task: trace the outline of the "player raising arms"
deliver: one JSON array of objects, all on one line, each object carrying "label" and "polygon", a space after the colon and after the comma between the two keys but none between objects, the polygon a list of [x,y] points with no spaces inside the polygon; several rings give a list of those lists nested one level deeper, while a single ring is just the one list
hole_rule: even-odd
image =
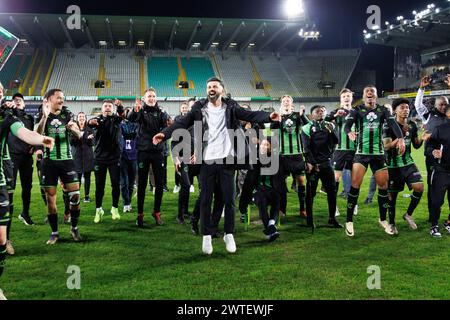
[{"label": "player raising arms", "polygon": [[39,133],[44,133],[55,139],[55,147],[52,151],[47,147],[44,151],[44,158],[42,166],[41,179],[41,185],[45,190],[47,199],[48,221],[52,230],[51,238],[46,243],[52,245],[59,241],[56,199],[58,180],[59,178],[69,196],[71,219],[71,235],[76,242],[83,240],[77,227],[80,214],[80,196],[78,176],[74,164],[69,142],[71,134],[79,138],[81,134],[77,124],[73,120],[73,115],[64,105],[64,95],[61,89],[51,89],[45,95],[41,114],[38,117],[38,122],[36,130]]},{"label": "player raising arms", "polygon": [[409,101],[406,99],[395,99],[392,106],[398,124],[402,130],[406,146],[404,155],[401,155],[396,147],[398,140],[390,127],[385,129],[384,136],[385,149],[387,152],[387,158],[389,170],[389,196],[390,200],[389,213],[389,228],[385,229],[386,233],[393,235],[398,234],[395,224],[395,213],[397,196],[399,192],[403,191],[405,182],[412,191],[411,201],[406,213],[403,217],[412,230],[416,230],[417,226],[412,217],[414,211],[417,207],[421,199],[423,193],[424,187],[421,175],[411,155],[411,144],[418,150],[424,142],[418,136],[418,129],[416,124],[411,120],[407,121],[410,111]]},{"label": "player raising arms", "polygon": [[[346,120],[351,111],[352,111],[353,93],[350,89],[344,88],[340,93],[340,107],[329,114],[325,119],[327,121],[333,121],[336,126],[337,135],[339,140],[335,151],[333,155],[332,163],[334,167],[334,171],[336,184],[336,198],[339,188],[339,184],[344,170],[352,170],[354,155],[355,157],[355,142],[351,140],[344,130]],[[339,216],[339,211],[336,207],[336,216]],[[357,215],[357,205],[353,214]]]},{"label": "player raising arms", "polygon": [[[294,112],[293,97],[286,95],[281,98],[281,110],[282,118],[281,122],[273,122],[271,125],[271,130],[278,129],[280,150],[280,169],[284,178],[292,174],[294,175],[297,183],[298,191],[298,196],[300,208],[300,216],[306,218],[305,202],[306,190],[305,177],[306,165],[303,156],[303,148],[301,140],[302,125],[306,125],[309,121],[304,114],[304,109],[301,109],[300,113]],[[287,189],[281,191],[280,211],[286,215],[287,201]]]},{"label": "player raising arms", "polygon": [[[385,229],[389,228],[389,224],[386,220],[389,203],[388,194],[388,172],[384,155],[384,148],[382,138],[383,125],[386,123],[388,128],[392,129],[394,137],[398,138],[397,146],[400,155],[405,153],[405,143],[402,132],[394,117],[386,107],[377,104],[377,90],[375,86],[368,85],[363,92],[363,98],[364,104],[352,110],[348,117],[344,130],[352,141],[356,141],[356,153],[352,170],[352,184],[350,192],[348,196],[346,232],[347,236],[354,237],[354,232],[353,219],[354,209],[357,204],[361,185],[366,172],[369,166],[374,174],[376,182],[379,188],[378,195],[378,199],[380,218],[380,225]],[[355,132],[351,131],[354,124],[355,126]]]}]

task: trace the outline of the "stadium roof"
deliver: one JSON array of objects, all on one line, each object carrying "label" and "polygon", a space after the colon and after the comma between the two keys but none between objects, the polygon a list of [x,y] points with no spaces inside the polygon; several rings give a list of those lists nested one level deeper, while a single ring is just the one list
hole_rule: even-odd
[{"label": "stadium roof", "polygon": [[438,7],[433,4],[427,6],[427,9],[419,12],[413,11],[413,18],[409,19],[403,16],[398,16],[395,23],[391,24],[388,21],[377,29],[369,31],[365,30],[364,37],[366,43],[420,50],[424,50],[445,45],[450,43],[450,2],[447,1],[442,8]]},{"label": "stadium roof", "polygon": [[316,32],[314,24],[306,19],[288,20],[259,20],[171,17],[113,16],[89,15],[83,15],[81,21],[81,29],[68,30],[66,22],[69,15],[41,14],[15,14],[1,13],[0,18],[0,25],[8,30],[34,47],[38,44],[46,43],[53,47],[60,48],[68,47],[73,48],[87,47],[104,48],[106,43],[107,48],[137,47],[139,42],[142,47],[146,49],[166,50],[172,49],[208,51],[211,47],[221,50],[239,50],[244,51],[250,48],[254,51],[265,51],[280,52],[284,51],[297,52],[301,49],[308,38],[299,36],[299,30]]}]

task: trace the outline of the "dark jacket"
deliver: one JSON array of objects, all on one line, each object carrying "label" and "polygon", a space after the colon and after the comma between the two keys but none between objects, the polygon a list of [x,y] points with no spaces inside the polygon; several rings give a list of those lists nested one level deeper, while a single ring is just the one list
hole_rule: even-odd
[{"label": "dark jacket", "polygon": [[120,125],[122,121],[122,117],[116,115],[105,117],[102,115],[93,119],[97,119],[98,126],[90,126],[95,129],[95,149],[94,151],[95,161],[103,162],[107,162],[119,160],[121,155],[122,150],[120,149],[121,133]]},{"label": "dark jacket", "polygon": [[[222,98],[222,100],[226,105],[225,117],[227,130],[228,129],[236,130],[237,134],[245,141],[247,141],[245,134],[239,121],[241,120],[253,123],[267,123],[271,122],[270,117],[270,113],[262,111],[249,111],[243,108],[241,108],[237,102],[231,99],[226,99]],[[165,136],[165,141],[171,138],[173,132],[177,129],[187,129],[194,125],[195,122],[200,121],[202,125],[202,133],[201,137],[203,137],[205,132],[208,130],[208,126],[205,115],[208,103],[208,99],[203,99],[196,102],[192,107],[191,111],[184,117],[179,119],[171,126],[161,131]],[[243,148],[237,148],[237,144],[234,144],[235,156],[240,161],[245,158],[248,153],[248,149],[246,146],[245,150],[240,150]],[[207,145],[208,141],[203,141],[203,152]],[[195,133],[195,137],[200,134]]]},{"label": "dark jacket", "polygon": [[144,105],[139,112],[132,111],[128,116],[128,121],[134,122],[138,124],[137,149],[139,153],[139,151],[150,152],[163,152],[164,147],[163,143],[156,146],[152,143],[153,136],[160,132],[167,127],[167,121],[170,119],[167,113],[162,111],[157,104],[153,107]]},{"label": "dark jacket", "polygon": [[[31,156],[33,152],[33,147],[24,142],[15,136],[10,134],[7,141],[9,148],[10,153],[19,155],[22,154],[26,154]],[[33,132],[34,124],[34,118],[30,115],[25,112],[25,110],[13,109],[13,113],[17,118],[21,120],[25,127]]]},{"label": "dark jacket", "polygon": [[[313,165],[327,164],[331,164],[330,161],[336,146],[338,142],[338,138],[334,129],[334,126],[331,122],[323,121],[319,122],[317,121],[313,121],[302,127],[302,139],[306,160],[309,163]],[[326,127],[326,125],[333,128],[330,132]]]},{"label": "dark jacket", "polygon": [[94,130],[87,126],[86,125],[81,138],[82,139],[78,139],[72,135],[70,142],[72,149],[72,153],[77,173],[90,172],[94,170],[94,153],[93,151],[94,139],[88,139],[89,135],[94,134]]},{"label": "dark jacket", "polygon": [[445,122],[436,128],[435,128],[431,137],[428,142],[429,142],[429,147],[426,155],[432,157],[432,150],[439,150],[442,148],[443,153],[441,159],[436,160],[437,166],[442,168],[447,171],[450,171],[450,120],[446,118]]}]

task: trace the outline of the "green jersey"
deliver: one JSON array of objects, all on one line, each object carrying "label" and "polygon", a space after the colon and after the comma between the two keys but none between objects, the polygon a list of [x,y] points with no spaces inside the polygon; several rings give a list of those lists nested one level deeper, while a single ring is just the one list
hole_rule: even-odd
[{"label": "green jersey", "polygon": [[[72,160],[72,154],[70,146],[70,131],[65,127],[72,119],[73,115],[67,108],[63,107],[60,114],[57,115],[50,113],[47,119],[43,135],[48,136],[54,138],[55,142],[54,147],[51,152],[49,148],[45,148],[44,153],[44,159],[59,161],[64,160]],[[37,121],[38,124],[41,119],[43,114],[39,114]]]},{"label": "green jersey", "polygon": [[[356,151],[355,142],[350,140],[344,129],[348,117],[351,111],[344,109],[338,109],[333,111],[326,117],[325,121],[334,121],[336,128],[336,133],[338,137],[338,144],[336,148],[337,151]],[[343,110],[345,113],[345,115],[335,117],[335,115],[339,110]],[[351,130],[354,131],[354,125]]]},{"label": "green jersey", "polygon": [[278,129],[279,142],[280,148],[280,155],[299,155],[304,153],[301,139],[302,125],[306,125],[309,121],[304,115],[300,115],[299,113],[294,112],[287,115],[282,115],[282,119],[281,122],[271,124],[271,129]]},{"label": "green jersey", "polygon": [[7,144],[7,140],[9,133],[11,133],[16,136],[19,129],[24,127],[23,123],[15,116],[9,113],[0,112],[0,151],[1,155],[0,168],[0,187],[6,186],[6,179],[4,171],[4,160],[9,160],[9,150]]},{"label": "green jersey", "polygon": [[395,120],[395,118],[386,107],[377,105],[373,108],[369,109],[365,105],[361,105],[350,112],[345,125],[345,129],[346,134],[352,131],[351,129],[354,124],[355,126],[355,132],[357,133],[356,144],[356,154],[358,155],[379,156],[384,155],[383,130],[384,125],[391,129],[396,137],[402,138],[403,136],[400,128]]},{"label": "green jersey", "polygon": [[[389,168],[398,168],[405,167],[415,163],[411,155],[411,145],[414,145],[415,148],[419,148],[422,143],[417,144],[416,140],[418,137],[418,130],[417,126],[413,121],[409,121],[405,127],[399,123],[398,124],[402,129],[404,137],[406,149],[403,155],[399,154],[398,149],[395,147],[387,151],[387,160]],[[390,128],[385,127],[384,134],[384,139],[391,139],[392,141],[396,140],[396,137]]]}]

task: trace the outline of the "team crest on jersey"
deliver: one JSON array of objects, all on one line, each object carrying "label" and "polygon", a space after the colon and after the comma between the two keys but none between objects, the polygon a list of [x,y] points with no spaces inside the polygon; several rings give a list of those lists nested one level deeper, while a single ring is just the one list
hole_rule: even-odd
[{"label": "team crest on jersey", "polygon": [[369,122],[371,122],[375,121],[378,117],[374,112],[370,112],[372,113],[369,113],[366,117]]},{"label": "team crest on jersey", "polygon": [[51,126],[58,127],[62,125],[62,122],[58,119],[54,119],[50,124]]},{"label": "team crest on jersey", "polygon": [[287,119],[285,122],[285,126],[284,126],[287,132],[291,134],[293,133],[293,127],[294,123],[291,119]]}]

